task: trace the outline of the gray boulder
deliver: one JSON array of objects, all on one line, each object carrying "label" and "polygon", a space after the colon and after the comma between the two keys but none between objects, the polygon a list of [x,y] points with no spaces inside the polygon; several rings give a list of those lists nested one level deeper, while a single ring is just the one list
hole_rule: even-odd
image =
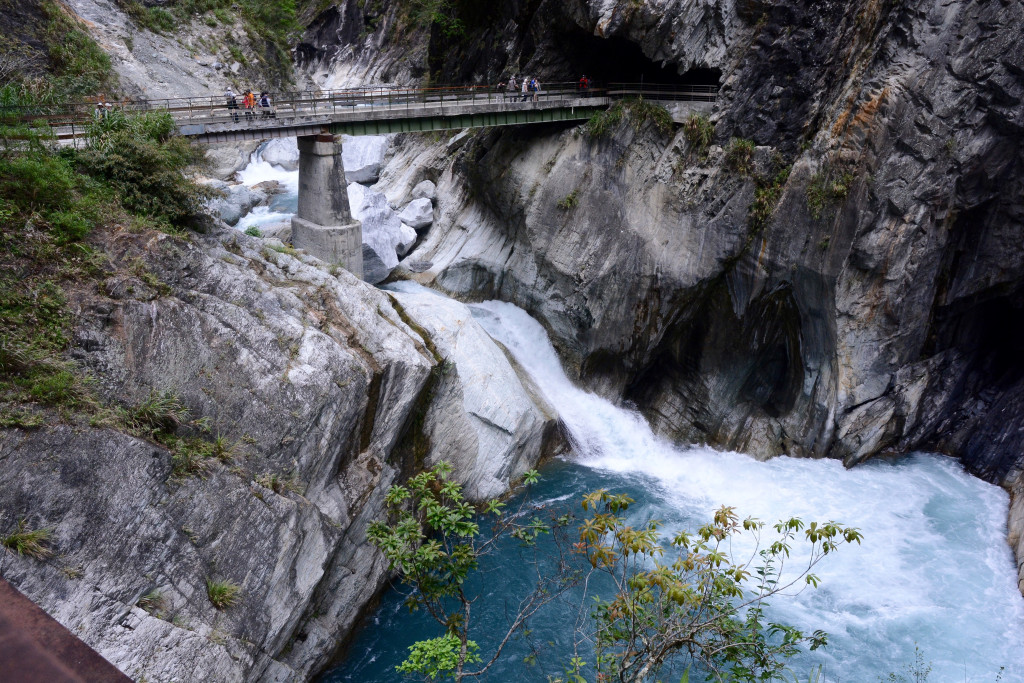
[{"label": "gray boulder", "polygon": [[240,184],[220,188],[224,192],[224,196],[214,198],[208,202],[207,207],[208,211],[229,225],[233,226],[237,224],[241,218],[255,207],[267,201],[267,193]]},{"label": "gray boulder", "polygon": [[401,226],[402,222],[394,211],[388,204],[384,195],[357,183],[353,183],[348,186],[348,194],[351,212],[354,218],[362,222],[363,256],[364,279],[368,282],[375,284],[384,280],[398,263],[397,251],[399,244],[403,242]]},{"label": "gray boulder", "polygon": [[352,136],[342,135],[343,151],[343,161],[347,183],[373,184],[378,180],[386,151],[390,143],[390,136]]},{"label": "gray boulder", "polygon": [[208,172],[212,177],[224,180],[230,179],[239,171],[246,167],[250,162],[252,154],[257,149],[258,143],[246,141],[235,143],[214,143],[206,146],[206,158],[209,164]]},{"label": "gray boulder", "polygon": [[421,230],[430,226],[433,222],[433,206],[431,200],[427,198],[420,198],[412,201],[405,207],[399,216],[400,220],[417,230]]},{"label": "gray boulder", "polygon": [[269,141],[260,149],[259,153],[263,160],[270,164],[281,168],[288,171],[294,171],[298,169],[299,159],[299,155],[296,138],[277,138]]},{"label": "gray boulder", "polygon": [[507,490],[507,482],[520,476],[538,461],[544,450],[546,426],[555,424],[557,416],[527,379],[521,378],[505,354],[473,317],[466,305],[438,294],[417,284],[408,281],[389,284],[386,288],[401,307],[402,311],[427,333],[437,352],[447,362],[434,389],[433,400],[425,418],[424,431],[433,450],[426,463],[431,466],[442,459],[450,462],[468,497],[477,500],[492,498]]},{"label": "gray boulder", "polygon": [[432,202],[436,201],[437,195],[437,189],[435,184],[429,180],[424,180],[417,184],[410,193],[410,200],[423,199],[428,199]]},{"label": "gray boulder", "polygon": [[397,245],[397,253],[399,257],[404,257],[412,248],[414,246],[418,236],[415,230],[410,226],[404,223],[402,223],[400,227],[400,231],[402,241]]}]

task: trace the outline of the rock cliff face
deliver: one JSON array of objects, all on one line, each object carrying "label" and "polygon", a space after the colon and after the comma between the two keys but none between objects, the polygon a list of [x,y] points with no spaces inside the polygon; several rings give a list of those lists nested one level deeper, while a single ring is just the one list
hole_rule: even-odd
[{"label": "rock cliff face", "polygon": [[[1024,403],[1020,293],[1024,268],[1024,57],[1018,48],[1024,6],[1011,0],[860,0],[856,2],[730,0],[509,0],[482,12],[462,2],[467,34],[453,37],[411,29],[401,4],[345,1],[311,18],[295,57],[312,80],[334,87],[366,80],[495,82],[517,71],[551,82],[588,74],[600,80],[721,83],[712,144],[700,149],[681,131],[669,135],[629,117],[601,138],[564,125],[399,138],[378,186],[395,208],[417,198],[425,180],[435,185],[433,220],[397,272],[468,300],[497,297],[519,304],[543,321],[579,378],[603,393],[636,403],[664,435],[769,456],[781,453],[859,461],[877,454],[925,447],[957,455],[971,471],[1015,490],[1010,541],[1019,546],[1023,522],[1020,434]],[[280,246],[223,230],[194,242],[122,234],[104,247],[121,263],[141,263],[157,280],[113,275],[100,292],[79,292],[73,356],[96,377],[105,396],[128,405],[169,389],[238,450],[202,477],[171,477],[171,453],[147,441],[99,427],[0,431],[0,512],[54,529],[58,558],[46,563],[5,554],[3,576],[132,676],[184,680],[301,680],[323,666],[383,577],[384,568],[363,537],[388,485],[425,463],[457,455],[462,478],[480,495],[493,495],[555,444],[552,415],[510,363],[497,381],[513,400],[501,406],[479,391],[479,369],[467,360],[501,359],[460,305],[411,290],[388,295]],[[219,612],[206,597],[206,581],[222,578],[242,586],[239,605]],[[88,13],[114,10],[98,0],[80,0],[73,7],[112,36],[124,27]],[[213,81],[182,76],[175,87],[220,89]],[[131,59],[122,54],[121,79],[133,79]],[[161,603],[137,605],[156,589]]]},{"label": "rock cliff face", "polygon": [[[479,366],[466,366],[453,344],[435,343],[422,330],[440,327],[425,306],[396,307],[391,297],[342,272],[334,276],[306,257],[301,258],[225,227],[194,243],[163,236],[119,234],[103,246],[115,264],[129,263],[145,280],[115,270],[100,292],[80,291],[72,305],[78,312],[72,354],[97,379],[101,392],[114,403],[131,406],[155,392],[174,392],[200,423],[233,447],[196,476],[172,474],[172,453],[157,444],[108,429],[64,426],[0,432],[0,504],[5,526],[17,518],[54,529],[55,560],[44,563],[4,552],[2,570],[8,580],[132,677],[160,680],[302,680],[324,665],[386,575],[380,554],[365,543],[365,526],[380,515],[387,487],[426,463],[458,455],[461,479],[475,496],[499,495],[551,445],[552,411],[529,396],[501,351],[467,315],[460,323],[461,351],[505,366],[489,375],[519,397],[514,415],[501,420],[502,406],[474,395]],[[207,581],[230,581],[242,587],[238,604],[219,612],[207,597]],[[485,440],[474,425],[482,419],[492,432]]]},{"label": "rock cliff face", "polygon": [[[543,318],[584,380],[639,404],[665,434],[755,453],[840,457],[850,464],[885,451],[930,448],[960,455],[973,472],[1003,482],[1019,455],[1000,435],[1017,432],[1010,412],[1021,389],[1020,335],[1014,330],[1022,272],[1021,135],[1024,62],[1012,47],[1024,19],[1020,3],[951,2],[771,3],[660,2],[641,3],[540,3],[525,23],[506,33],[517,41],[492,70],[513,68],[554,80],[596,42],[626,41],[647,58],[649,72],[669,67],[679,80],[720,74],[722,89],[714,114],[715,142],[706,152],[693,147],[682,130],[673,137],[625,121],[609,138],[591,139],[581,127],[482,131],[446,151],[412,138],[383,181],[395,201],[422,177],[438,181],[440,218],[409,260],[433,265],[418,277],[464,297],[499,296],[523,305]],[[749,162],[734,137],[752,141]],[[471,44],[492,29],[483,27],[462,42]],[[551,36],[576,36],[560,46]],[[558,207],[571,194],[578,205]]]},{"label": "rock cliff face", "polygon": [[408,260],[408,275],[464,298],[499,297],[522,305],[544,321],[583,381],[637,404],[663,433],[678,440],[706,442],[767,457],[778,454],[841,458],[850,465],[877,454],[927,448],[958,456],[973,473],[1011,487],[1017,479],[1024,381],[1019,304],[1024,272],[1024,155],[1024,58],[1015,47],[1024,19],[1024,7],[1015,2],[702,2],[691,0],[623,3],[571,2],[508,3],[498,19],[469,25],[465,39],[432,38],[420,66],[438,77],[499,80],[511,72],[537,74],[547,82],[572,78],[583,70],[602,80],[639,80],[629,72],[674,83],[720,79],[713,145],[697,149],[681,130],[673,137],[625,121],[608,137],[592,140],[583,128],[503,129],[456,137],[445,147],[410,137],[383,177],[393,202],[404,201],[411,185],[425,178],[438,183],[438,221]]}]

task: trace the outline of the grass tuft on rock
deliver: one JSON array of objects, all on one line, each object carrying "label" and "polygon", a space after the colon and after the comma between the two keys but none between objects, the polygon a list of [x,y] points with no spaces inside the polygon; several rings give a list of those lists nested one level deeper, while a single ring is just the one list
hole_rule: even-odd
[{"label": "grass tuft on rock", "polygon": [[228,580],[216,580],[208,579],[206,583],[207,593],[209,600],[214,607],[219,610],[222,610],[235,605],[240,597],[241,587]]},{"label": "grass tuft on rock", "polygon": [[755,148],[755,144],[752,140],[740,138],[732,138],[726,150],[725,161],[727,168],[741,175],[750,175],[753,171],[753,157]]},{"label": "grass tuft on rock", "polygon": [[0,539],[0,544],[19,555],[26,556],[39,560],[44,560],[52,556],[53,552],[47,545],[52,536],[52,529],[47,528],[33,529],[28,529],[26,520],[22,519],[18,522],[16,530],[10,534]]},{"label": "grass tuft on rock", "polygon": [[710,121],[706,115],[700,114],[695,112],[690,114],[683,125],[683,132],[684,136],[690,144],[692,150],[700,154],[704,153],[713,139],[715,127]]},{"label": "grass tuft on rock", "polygon": [[609,134],[621,123],[628,118],[632,123],[634,130],[638,131],[646,124],[650,123],[660,134],[669,134],[675,126],[669,111],[660,105],[641,98],[631,98],[618,101],[608,109],[594,114],[588,121],[585,129],[588,136],[594,139],[602,138]]}]

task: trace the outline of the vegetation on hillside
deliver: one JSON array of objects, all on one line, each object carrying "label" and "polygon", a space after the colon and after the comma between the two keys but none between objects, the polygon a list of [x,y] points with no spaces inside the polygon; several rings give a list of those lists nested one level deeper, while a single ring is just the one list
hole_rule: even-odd
[{"label": "vegetation on hillside", "polygon": [[[115,110],[92,123],[84,148],[59,147],[45,123],[31,120],[50,105],[78,97],[84,90],[112,84],[108,61],[94,57],[100,49],[65,15],[50,20],[63,23],[79,53],[50,60],[46,74],[30,58],[15,62],[0,79],[0,427],[36,428],[58,421],[111,427],[163,443],[173,451],[176,474],[201,473],[203,459],[214,457],[228,449],[205,437],[176,398],[161,394],[138,405],[111,405],[102,399],[91,377],[66,356],[74,320],[67,301],[74,292],[102,291],[106,280],[117,273],[160,295],[170,290],[140,262],[132,263],[123,274],[103,251],[103,236],[117,231],[140,232],[154,229],[177,235],[190,225],[210,193],[184,173],[203,158],[202,151],[174,133],[172,117],[163,112],[129,116]],[[181,427],[192,427],[188,436],[177,434]]]},{"label": "vegetation on hillside", "polygon": [[618,101],[606,110],[594,114],[588,121],[585,129],[587,134],[592,138],[600,138],[609,134],[624,120],[630,120],[635,130],[638,131],[646,124],[650,123],[656,131],[664,135],[670,133],[674,127],[674,123],[669,112],[661,105],[642,98],[629,98]]},{"label": "vegetation on hillside", "polygon": [[[153,32],[170,35],[180,28],[193,22],[201,22],[211,27],[232,25],[239,21],[256,53],[254,57],[264,69],[269,69],[281,81],[291,80],[291,61],[290,50],[302,29],[297,18],[296,0],[182,0],[163,6],[148,6],[137,0],[117,0],[119,5],[130,15],[137,24]],[[236,60],[244,64],[248,62],[231,35],[225,35],[226,46]]]}]

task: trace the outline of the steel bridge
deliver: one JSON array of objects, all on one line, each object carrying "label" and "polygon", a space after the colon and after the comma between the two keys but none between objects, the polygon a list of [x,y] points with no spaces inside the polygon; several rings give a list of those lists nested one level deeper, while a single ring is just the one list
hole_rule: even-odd
[{"label": "steel bridge", "polygon": [[621,98],[638,97],[663,104],[679,123],[692,111],[710,111],[718,94],[715,86],[669,86],[613,83],[606,87],[580,89],[576,83],[554,83],[535,93],[509,92],[490,86],[411,88],[383,87],[279,93],[269,94],[270,107],[244,108],[241,93],[235,95],[236,108],[229,108],[226,96],[211,96],[115,102],[98,97],[90,101],[24,112],[23,119],[49,124],[59,141],[67,145],[87,137],[93,119],[114,108],[127,112],[167,111],[174,118],[180,134],[202,142],[223,142],[304,136],[324,133],[358,135],[437,131],[481,127],[584,120]]},{"label": "steel bridge", "polygon": [[543,85],[537,92],[507,92],[500,87],[371,88],[270,94],[268,106],[245,107],[241,94],[236,94],[231,103],[226,95],[111,103],[99,99],[50,109],[21,112],[25,121],[51,126],[60,144],[75,145],[86,139],[97,117],[107,116],[113,107],[128,112],[166,111],[173,117],[179,133],[203,144],[297,136],[300,155],[298,211],[293,220],[292,244],[330,263],[339,264],[362,278],[362,236],[360,223],[351,219],[342,160],[341,134],[360,135],[447,130],[585,120],[623,98],[642,98],[666,106],[674,120],[681,123],[693,112],[710,112],[717,97],[717,86],[665,86],[646,84],[618,84],[582,89],[574,82]]}]

